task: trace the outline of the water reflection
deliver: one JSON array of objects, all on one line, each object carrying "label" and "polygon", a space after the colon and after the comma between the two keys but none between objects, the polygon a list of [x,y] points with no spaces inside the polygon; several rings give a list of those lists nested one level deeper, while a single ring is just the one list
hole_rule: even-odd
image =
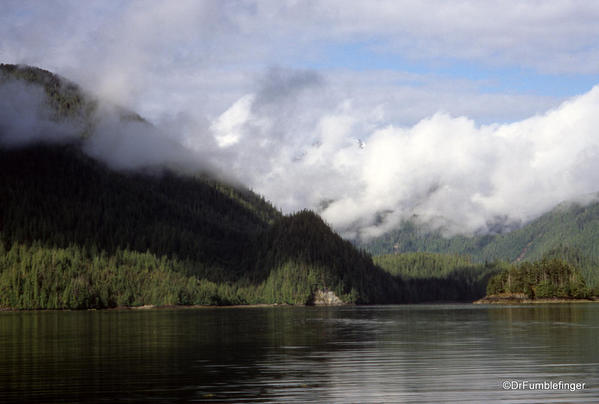
[{"label": "water reflection", "polygon": [[[545,306],[493,307],[466,305],[433,305],[323,308],[284,307],[269,308],[131,311],[0,313],[0,401],[75,402],[104,401],[152,402],[222,401],[373,402],[513,401],[530,402],[548,401],[586,402],[598,400],[599,350],[595,342],[599,320],[599,306],[591,304]],[[585,391],[506,391],[501,388],[502,380],[557,380],[586,382]]]}]

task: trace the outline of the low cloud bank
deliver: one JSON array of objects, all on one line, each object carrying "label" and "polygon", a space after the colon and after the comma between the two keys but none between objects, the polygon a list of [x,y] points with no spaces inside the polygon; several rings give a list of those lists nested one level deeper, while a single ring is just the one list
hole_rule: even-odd
[{"label": "low cloud bank", "polygon": [[287,212],[306,207],[317,209],[326,220],[345,236],[367,238],[380,235],[398,226],[402,220],[414,220],[431,228],[440,228],[447,234],[495,233],[512,229],[541,215],[562,201],[570,200],[598,191],[599,184],[599,86],[542,114],[508,124],[479,125],[471,119],[438,113],[407,127],[391,124],[373,108],[369,110],[353,108],[351,101],[329,103],[326,87],[305,82],[288,97],[283,96],[288,85],[281,85],[282,92],[268,91],[278,95],[275,100],[259,90],[241,98],[219,117],[211,127],[221,149],[232,157],[220,167],[231,170],[245,183],[271,199]]},{"label": "low cloud bank", "polygon": [[[341,234],[350,238],[378,236],[400,225],[402,220],[413,220],[449,234],[495,233],[511,229],[544,213],[559,203],[596,192],[599,186],[599,86],[542,114],[508,124],[479,125],[472,119],[437,113],[410,126],[399,126],[389,122],[378,107],[356,107],[352,100],[339,99],[321,75],[308,71],[271,69],[258,80],[254,91],[243,96],[216,118],[200,121],[184,114],[152,124],[134,119],[123,119],[121,109],[100,104],[94,116],[93,133],[82,144],[86,152],[116,169],[132,170],[149,167],[166,166],[188,172],[209,171],[242,183],[265,196],[287,212],[305,208],[315,209]],[[65,142],[78,137],[83,129],[80,122],[57,122],[48,107],[42,87],[14,81],[0,83],[0,144],[10,147],[22,146],[37,141]]]},{"label": "low cloud bank", "polygon": [[55,119],[53,111],[49,107],[43,87],[15,80],[0,81],[0,145],[17,147],[41,140],[54,142],[67,141],[77,134],[77,125],[71,123],[59,122]]},{"label": "low cloud bank", "polygon": [[120,107],[103,102],[97,102],[93,112],[88,116],[78,112],[65,116],[60,116],[41,85],[13,79],[4,78],[0,82],[0,146],[9,147],[23,147],[36,143],[66,143],[75,141],[80,142],[84,151],[92,157],[102,161],[112,168],[119,170],[135,170],[162,166],[189,173],[209,170],[208,164],[204,162],[193,152],[184,146],[181,136],[181,126],[167,129],[162,126],[153,125]]}]

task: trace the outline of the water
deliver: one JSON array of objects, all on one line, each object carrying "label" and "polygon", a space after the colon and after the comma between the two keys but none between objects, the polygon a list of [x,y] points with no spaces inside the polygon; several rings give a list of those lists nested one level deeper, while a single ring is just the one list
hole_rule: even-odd
[{"label": "water", "polygon": [[[281,401],[358,402],[579,402],[599,401],[599,304],[571,304],[567,305],[521,306],[429,305],[317,308],[296,307],[72,312],[0,312],[0,402],[222,402],[277,402]],[[558,381],[587,383],[584,390],[503,390],[503,381],[530,382]]]}]

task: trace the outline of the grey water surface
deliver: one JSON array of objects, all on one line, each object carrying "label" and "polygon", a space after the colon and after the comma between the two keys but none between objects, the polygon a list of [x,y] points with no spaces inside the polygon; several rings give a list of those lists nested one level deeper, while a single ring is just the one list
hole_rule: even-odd
[{"label": "grey water surface", "polygon": [[[599,303],[523,306],[434,305],[228,308],[167,310],[0,312],[0,402],[238,402],[541,402],[599,402]],[[539,389],[552,383],[586,383],[582,389]]]}]

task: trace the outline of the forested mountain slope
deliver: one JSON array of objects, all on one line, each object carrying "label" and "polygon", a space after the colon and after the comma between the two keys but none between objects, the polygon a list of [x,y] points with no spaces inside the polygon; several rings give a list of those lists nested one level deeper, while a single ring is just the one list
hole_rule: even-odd
[{"label": "forested mountain slope", "polygon": [[[369,303],[401,302],[403,297],[399,286],[401,282],[373,264],[371,258],[337,235],[314,213],[306,211],[284,217],[263,199],[248,191],[238,190],[214,181],[182,176],[169,172],[159,174],[123,173],[111,170],[80,152],[75,145],[38,145],[14,150],[0,150],[0,244],[5,256],[0,259],[0,286],[13,300],[1,302],[5,305],[25,307],[102,307],[114,305],[153,304],[307,303],[314,288],[329,288],[348,302]],[[71,299],[68,290],[75,290],[85,298]],[[170,292],[159,292],[166,286],[161,282],[167,282]],[[155,279],[151,286],[146,278]]]},{"label": "forested mountain slope", "polygon": [[412,223],[404,223],[399,230],[394,231],[360,245],[372,254],[402,253],[415,251],[468,255],[476,262],[502,260],[514,263],[526,261],[535,261],[547,256],[562,258],[580,268],[586,280],[593,286],[599,285],[599,202],[584,205],[577,203],[564,203],[521,228],[506,234],[478,236],[471,237],[459,236],[445,238],[438,232],[424,232]]},{"label": "forested mountain slope", "polygon": [[403,280],[402,290],[406,301],[411,302],[456,301],[471,301],[479,299],[485,295],[489,279],[505,268],[510,267],[506,263],[500,262],[486,263],[482,264],[472,262],[469,257],[456,255],[420,252],[413,253],[391,254],[374,256],[373,261],[392,275]]},{"label": "forested mountain slope", "polygon": [[6,243],[30,243],[37,241],[47,246],[64,247],[75,245],[109,253],[125,248],[183,260],[190,260],[224,268],[241,265],[243,255],[256,233],[264,229],[281,214],[268,203],[249,191],[242,191],[211,180],[181,176],[167,171],[158,174],[126,173],[111,170],[79,151],[75,145],[38,145],[31,147],[0,151],[0,189],[2,236]]}]

